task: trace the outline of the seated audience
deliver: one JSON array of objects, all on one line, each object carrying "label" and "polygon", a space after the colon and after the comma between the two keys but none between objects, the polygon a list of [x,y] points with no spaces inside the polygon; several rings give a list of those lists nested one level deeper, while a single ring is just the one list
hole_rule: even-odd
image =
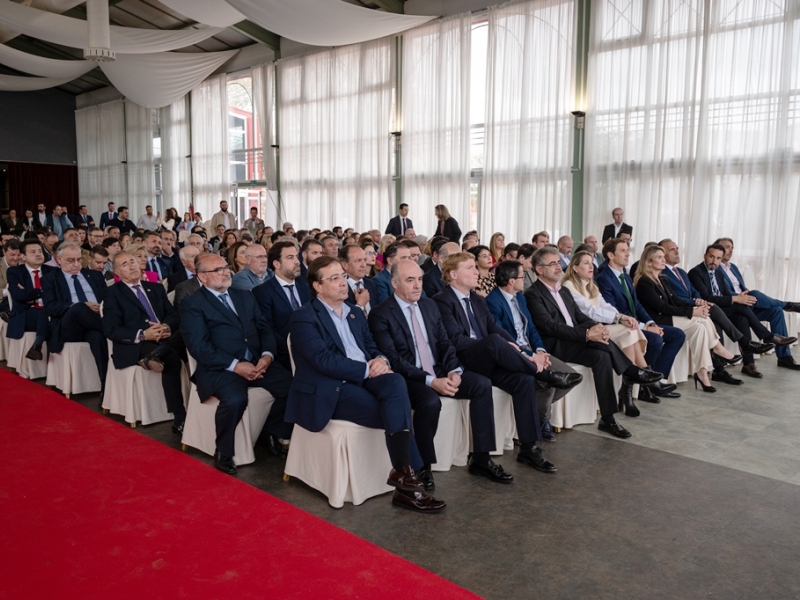
[{"label": "seated audience", "polygon": [[434,264],[432,268],[423,274],[423,291],[427,297],[432,298],[440,291],[445,288],[446,285],[442,277],[442,273],[441,266],[446,259],[450,254],[454,254],[460,251],[458,244],[448,241],[442,237],[438,237],[431,243],[432,257]]},{"label": "seated audience", "polygon": [[237,241],[231,246],[230,246],[225,254],[221,254],[231,268],[232,273],[237,274],[246,266],[245,251],[248,245],[245,241]]},{"label": "seated audience", "polygon": [[21,259],[20,242],[12,238],[3,242],[3,257],[0,261],[0,293],[2,294],[0,302],[0,317],[3,321],[8,322],[10,308],[8,299],[9,293],[7,282],[7,270],[11,267],[15,267],[19,265]]},{"label": "seated audience", "polygon": [[107,249],[101,245],[99,245],[92,248],[89,252],[87,264],[87,268],[99,272],[103,275],[105,275],[105,270],[109,261],[109,254]]},{"label": "seated audience", "polygon": [[478,272],[478,285],[474,291],[479,295],[485,298],[495,288],[495,278],[492,270],[492,256],[488,247],[481,245],[475,245],[467,251],[474,256],[476,265]]},{"label": "seated audience", "polygon": [[268,268],[268,264],[267,252],[263,246],[256,244],[252,244],[244,247],[242,251],[244,254],[244,267],[235,274],[232,278],[231,288],[250,291],[270,279],[275,275]]},{"label": "seated audience", "polygon": [[161,235],[153,231],[147,231],[143,236],[143,243],[146,253],[148,271],[156,273],[158,281],[165,279],[172,273],[172,268],[171,261],[163,257],[163,248]]},{"label": "seated audience", "polygon": [[373,299],[377,297],[376,283],[366,277],[367,268],[365,251],[355,244],[347,244],[339,250],[338,257],[345,272],[349,288],[347,301],[357,306],[368,316],[375,303]]},{"label": "seated audience", "polygon": [[197,247],[190,245],[186,245],[178,251],[181,261],[181,268],[173,272],[167,279],[167,293],[171,292],[176,289],[178,285],[195,277],[195,258],[200,252]]},{"label": "seated audience", "polygon": [[572,258],[572,251],[574,243],[571,237],[566,235],[559,238],[557,242],[557,246],[559,253],[559,261],[563,270],[565,272]]},{"label": "seated audience", "polygon": [[384,266],[383,270],[374,277],[372,279],[376,286],[376,294],[375,305],[379,304],[389,298],[393,293],[393,289],[391,285],[391,267],[398,262],[402,260],[411,260],[411,251],[402,241],[389,244],[384,248],[383,253]]},{"label": "seated audience", "polygon": [[26,240],[20,244],[21,261],[17,266],[9,267],[6,272],[9,294],[12,306],[9,315],[6,337],[10,339],[22,339],[25,332],[35,332],[36,336],[33,343],[24,356],[31,360],[43,360],[42,346],[46,340],[48,331],[48,319],[43,306],[41,281],[44,276],[57,269],[44,265],[44,253],[40,241]]},{"label": "seated audience", "polygon": [[496,264],[502,260],[505,253],[505,238],[503,234],[498,231],[491,236],[488,249],[490,250],[492,266]]}]

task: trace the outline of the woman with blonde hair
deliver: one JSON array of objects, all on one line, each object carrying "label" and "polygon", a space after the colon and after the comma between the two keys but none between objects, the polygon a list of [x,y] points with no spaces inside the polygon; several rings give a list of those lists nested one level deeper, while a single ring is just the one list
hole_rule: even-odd
[{"label": "woman with blonde hair", "polygon": [[696,386],[700,384],[704,392],[714,393],[716,389],[710,383],[708,371],[713,368],[712,351],[725,364],[736,364],[743,359],[740,355],[735,356],[724,347],[709,316],[709,307],[691,304],[680,299],[675,295],[666,276],[662,274],[666,266],[665,251],[661,246],[653,245],[646,248],[641,256],[634,281],[634,285],[639,301],[654,321],[659,325],[667,325],[679,328],[685,332],[689,353],[690,368]]},{"label": "woman with blonde hair", "polygon": [[457,221],[451,216],[446,206],[442,204],[435,206],[435,215],[437,219],[437,229],[434,235],[439,235],[445,237],[451,242],[460,243],[462,233]]},{"label": "woman with blonde hair", "polygon": [[489,248],[492,258],[492,264],[494,265],[501,261],[505,253],[505,247],[504,234],[500,232],[495,232],[490,239]]}]

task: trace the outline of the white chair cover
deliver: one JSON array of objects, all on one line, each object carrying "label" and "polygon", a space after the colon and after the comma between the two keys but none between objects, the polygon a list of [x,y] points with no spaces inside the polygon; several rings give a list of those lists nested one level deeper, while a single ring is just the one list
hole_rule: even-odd
[{"label": "white chair cover", "polygon": [[8,339],[6,338],[7,322],[0,320],[0,361],[4,361],[7,360],[8,354]]},{"label": "white chair cover", "polygon": [[[47,376],[47,368],[48,364],[46,360],[33,361],[24,356],[34,343],[36,336],[35,332],[25,332],[21,339],[8,339],[7,366],[15,369],[18,375],[26,379],[39,379]],[[42,347],[43,356],[47,356],[46,342]]]},{"label": "white chair cover", "polygon": [[88,342],[65,343],[62,352],[49,354],[46,385],[57,387],[64,395],[100,392],[101,384],[94,359]]},{"label": "white chair cover", "polygon": [[[580,424],[593,424],[596,420],[599,407],[595,390],[592,372],[590,368],[571,363],[567,364],[584,377],[583,381],[560,400],[552,405],[551,426],[558,428],[570,428]],[[619,388],[617,382],[619,376],[615,376],[615,389]]]},{"label": "white chair cover", "polygon": [[674,384],[686,382],[691,375],[690,370],[690,352],[688,346],[684,344],[677,355],[671,371],[668,375],[667,380],[668,383]]},{"label": "white chair cover", "polygon": [[434,444],[437,460],[431,467],[433,471],[449,471],[452,465],[465,466],[468,458],[470,437],[469,400],[459,400],[449,397],[440,397],[442,404],[437,432],[434,438]]},{"label": "white chair cover", "polygon": [[496,450],[490,454],[495,455],[502,455],[505,450],[512,450],[514,447],[514,440],[517,436],[515,416],[513,406],[513,401],[511,395],[496,387],[492,387],[492,391],[494,408],[495,430]]}]

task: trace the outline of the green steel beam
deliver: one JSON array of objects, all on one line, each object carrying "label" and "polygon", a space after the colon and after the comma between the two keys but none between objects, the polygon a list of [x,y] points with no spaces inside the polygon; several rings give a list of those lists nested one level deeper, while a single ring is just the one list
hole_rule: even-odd
[{"label": "green steel beam", "polygon": [[404,12],[404,5],[403,0],[372,0],[373,3],[377,5],[384,10],[389,12],[403,14]]},{"label": "green steel beam", "polygon": [[[574,109],[585,111],[587,87],[588,63],[589,24],[591,8],[591,0],[578,0],[578,11],[576,45],[576,72]],[[580,165],[581,168],[573,171],[571,234],[577,245],[584,237],[584,200],[585,196],[584,183],[584,175],[585,163],[584,159],[585,141],[585,130],[574,129],[574,144],[573,165]]]},{"label": "green steel beam", "polygon": [[280,51],[280,36],[248,20],[246,20],[235,24],[231,27],[240,33],[260,43],[264,44],[276,52],[276,59]]}]

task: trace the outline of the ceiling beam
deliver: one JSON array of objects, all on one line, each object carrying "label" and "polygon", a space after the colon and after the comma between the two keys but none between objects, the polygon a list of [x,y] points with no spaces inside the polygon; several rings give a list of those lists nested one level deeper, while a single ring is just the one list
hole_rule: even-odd
[{"label": "ceiling beam", "polygon": [[232,28],[242,34],[260,43],[264,44],[276,52],[280,52],[280,36],[248,20],[245,20],[231,26]]},{"label": "ceiling beam", "polygon": [[404,4],[403,0],[370,0],[384,10],[389,12],[403,14],[404,12]]},{"label": "ceiling beam", "polygon": [[[64,16],[86,20],[87,18],[86,8],[84,4],[81,4],[63,13],[63,17]],[[112,7],[122,2],[124,0],[108,0],[109,7]]]}]

